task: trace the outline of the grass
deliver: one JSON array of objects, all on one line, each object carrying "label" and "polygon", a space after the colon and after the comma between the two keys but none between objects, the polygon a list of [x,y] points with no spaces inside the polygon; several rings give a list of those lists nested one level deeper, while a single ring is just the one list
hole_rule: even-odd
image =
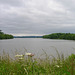
[{"label": "grass", "polygon": [[33,58],[33,56],[18,55],[15,56],[15,60],[13,60],[8,56],[10,55],[6,55],[0,56],[0,75],[75,75],[75,54],[73,54],[68,57],[64,59],[64,58],[63,54],[61,57],[58,52],[57,50],[58,58],[55,58],[56,57],[52,56],[54,58],[51,59],[50,60],[50,56],[47,55],[45,51],[44,54],[45,56],[46,54],[46,58],[42,59],[38,58]]}]

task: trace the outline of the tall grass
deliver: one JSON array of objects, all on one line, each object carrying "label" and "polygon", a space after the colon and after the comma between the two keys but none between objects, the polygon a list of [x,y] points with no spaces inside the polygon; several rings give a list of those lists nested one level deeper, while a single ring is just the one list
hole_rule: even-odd
[{"label": "tall grass", "polygon": [[73,54],[68,57],[64,59],[64,56],[59,54],[57,50],[58,58],[55,58],[55,57],[51,55],[51,56],[54,58],[50,59],[50,55],[49,57],[45,51],[44,52],[44,53],[46,57],[47,58],[42,59],[40,58],[33,58],[33,56],[20,55],[16,55],[15,60],[12,60],[9,56],[9,54],[6,55],[5,52],[3,56],[0,56],[0,75],[75,75],[75,54]]}]

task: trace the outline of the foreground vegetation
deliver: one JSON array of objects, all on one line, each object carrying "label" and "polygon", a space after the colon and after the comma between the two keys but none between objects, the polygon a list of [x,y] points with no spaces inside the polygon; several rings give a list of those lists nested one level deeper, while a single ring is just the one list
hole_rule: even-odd
[{"label": "foreground vegetation", "polygon": [[40,59],[34,58],[33,59],[33,55],[28,55],[29,54],[31,53],[28,53],[27,56],[25,55],[18,55],[18,53],[15,57],[15,60],[12,60],[9,56],[8,54],[7,56],[5,55],[1,56],[0,59],[0,75],[75,75],[75,54],[73,54],[67,58],[65,58],[65,60],[63,54],[61,57],[58,53],[58,57],[56,58],[52,56],[54,58],[49,58],[49,57],[45,52],[46,58],[42,59],[38,58]]},{"label": "foreground vegetation", "polygon": [[6,34],[4,34],[0,29],[0,39],[12,39],[14,37],[12,35]]},{"label": "foreground vegetation", "polygon": [[44,35],[43,38],[54,39],[62,39],[71,40],[75,40],[75,34],[67,33],[52,33],[54,34]]}]

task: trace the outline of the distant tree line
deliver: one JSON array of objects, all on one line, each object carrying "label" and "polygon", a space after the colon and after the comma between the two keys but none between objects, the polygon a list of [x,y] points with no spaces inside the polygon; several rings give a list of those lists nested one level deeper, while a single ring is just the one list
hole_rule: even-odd
[{"label": "distant tree line", "polygon": [[14,38],[42,38],[42,36],[14,36]]},{"label": "distant tree line", "polygon": [[4,34],[0,29],[0,39],[13,39],[13,36],[8,34]]},{"label": "distant tree line", "polygon": [[75,40],[75,34],[67,33],[52,33],[54,34],[44,35],[43,38],[52,39],[62,39],[71,40]]}]

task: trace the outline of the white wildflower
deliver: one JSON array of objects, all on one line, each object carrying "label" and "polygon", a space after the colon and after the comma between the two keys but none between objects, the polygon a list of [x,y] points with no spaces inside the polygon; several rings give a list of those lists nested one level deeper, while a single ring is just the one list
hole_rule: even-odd
[{"label": "white wildflower", "polygon": [[26,55],[31,57],[35,55],[31,53],[26,53]]},{"label": "white wildflower", "polygon": [[23,57],[19,58],[21,60],[24,58],[21,58]]},{"label": "white wildflower", "polygon": [[14,56],[17,57],[23,57],[22,53],[21,55],[17,54],[17,55]]},{"label": "white wildflower", "polygon": [[32,54],[30,53],[26,53],[27,56],[28,54],[28,56]]},{"label": "white wildflower", "polygon": [[61,66],[57,65],[55,66],[58,68]]},{"label": "white wildflower", "polygon": [[60,68],[58,67],[62,67],[62,65],[55,65],[55,67]]}]

